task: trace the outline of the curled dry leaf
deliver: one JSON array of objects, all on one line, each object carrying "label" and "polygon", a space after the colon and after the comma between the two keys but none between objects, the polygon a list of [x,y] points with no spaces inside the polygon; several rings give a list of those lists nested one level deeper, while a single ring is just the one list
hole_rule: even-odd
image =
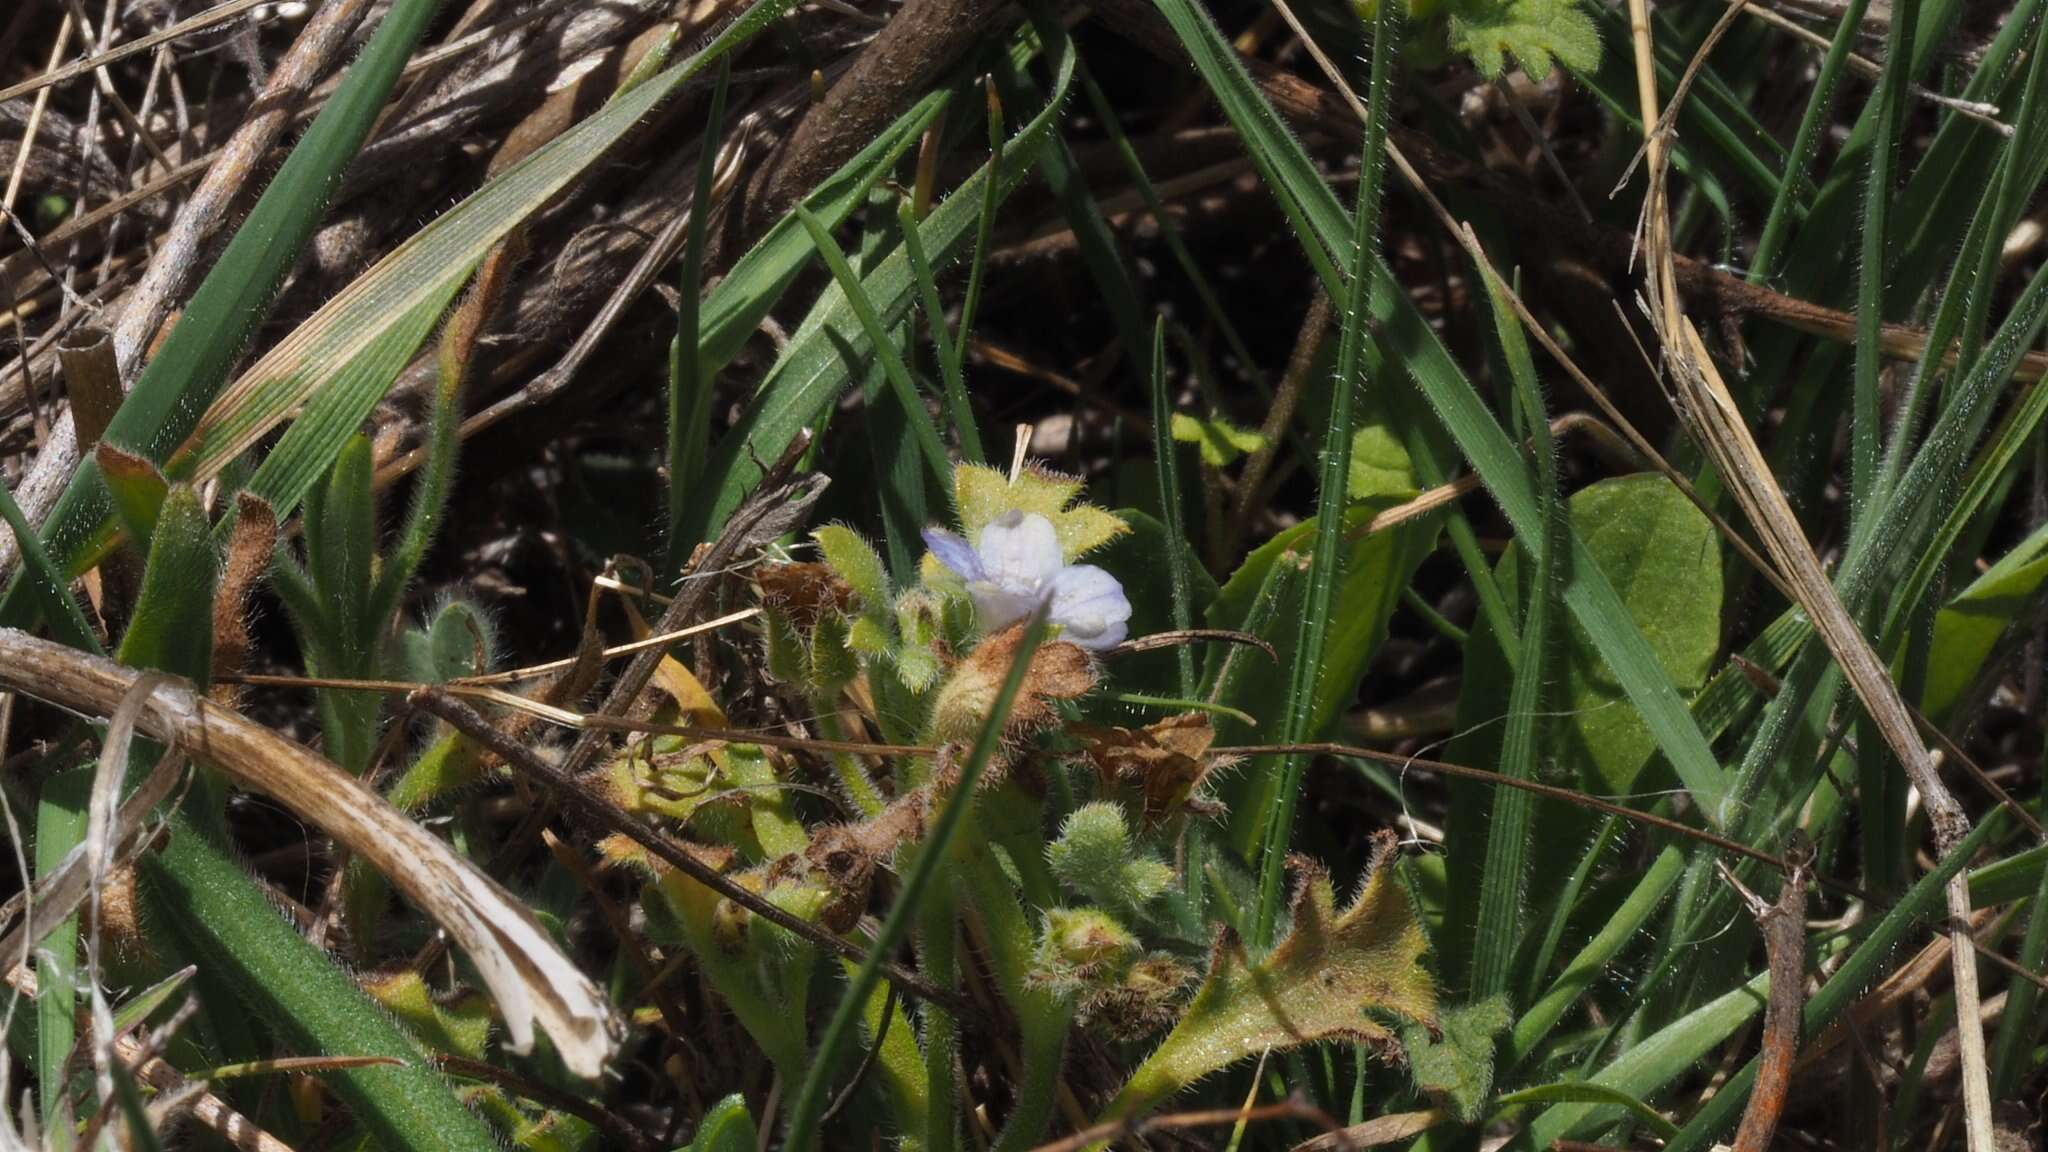
[{"label": "curled dry leaf", "polygon": [[[602,993],[558,947],[518,900],[351,775],[324,758],[205,698],[183,682],[166,682],[152,689],[135,725],[139,731],[219,768],[244,786],[269,795],[367,861],[442,926],[469,955],[500,1007],[514,1052],[529,1050],[536,1024],[552,1038],[567,1067],[578,1076],[596,1078],[620,1040],[620,1024]],[[12,629],[0,630],[0,687],[84,714],[109,715],[117,709],[140,673]]]},{"label": "curled dry leaf", "polygon": [[[956,668],[941,690],[934,711],[934,729],[940,743],[966,743],[972,741],[995,704],[1027,626],[1020,622],[986,637]],[[1006,741],[1018,740],[1045,727],[1054,717],[1052,701],[1077,699],[1094,688],[1097,671],[1089,652],[1072,643],[1054,642],[1039,646],[1003,727]],[[984,785],[998,783],[1001,776],[992,773]]]},{"label": "curled dry leaf", "polygon": [[1165,718],[1143,728],[1076,726],[1070,729],[1078,738],[1106,788],[1128,783],[1136,788],[1142,798],[1145,827],[1155,828],[1183,810],[1200,815],[1220,814],[1221,806],[1199,794],[1200,788],[1220,763],[1207,755],[1216,735],[1208,718],[1200,713],[1186,713]]}]

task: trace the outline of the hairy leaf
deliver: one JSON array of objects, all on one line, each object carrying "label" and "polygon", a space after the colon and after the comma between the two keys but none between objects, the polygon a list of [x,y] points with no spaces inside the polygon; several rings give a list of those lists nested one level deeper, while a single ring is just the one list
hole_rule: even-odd
[{"label": "hairy leaf", "polygon": [[1171,1033],[1130,1079],[1107,1110],[1112,1117],[1133,1115],[1197,1080],[1249,1056],[1334,1038],[1381,1045],[1393,1044],[1392,1021],[1434,1022],[1436,1011],[1434,984],[1419,962],[1428,944],[1391,864],[1396,850],[1391,836],[1380,837],[1370,873],[1358,898],[1339,914],[1327,872],[1299,857],[1293,862],[1299,876],[1289,932],[1263,960],[1247,965],[1240,942],[1226,930],[1213,949],[1209,974]]}]

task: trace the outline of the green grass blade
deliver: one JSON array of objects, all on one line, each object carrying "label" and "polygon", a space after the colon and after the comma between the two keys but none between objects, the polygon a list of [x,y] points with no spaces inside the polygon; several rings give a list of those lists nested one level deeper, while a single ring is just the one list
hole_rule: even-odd
[{"label": "green grass blade", "polygon": [[1834,106],[1834,98],[1843,65],[1855,45],[1869,0],[1850,0],[1824,58],[1785,163],[1784,173],[1772,201],[1751,259],[1748,280],[1759,285],[1769,281],[1788,233],[1794,208],[1793,188],[1806,180],[1818,140]]},{"label": "green grass blade", "polygon": [[1160,240],[1164,242],[1217,331],[1243,371],[1251,375],[1256,386],[1270,398],[1270,387],[1259,374],[1258,364],[1215,292],[1210,276],[1188,250],[1178,228],[1123,129],[1112,103],[1082,64],[1076,72],[1091,108],[1101,123],[1154,222]]},{"label": "green grass blade", "polygon": [[1042,617],[1034,617],[1028,624],[1000,688],[941,811],[919,849],[917,857],[868,952],[840,1000],[818,1046],[817,1053],[795,1098],[785,1145],[796,1152],[807,1152],[814,1142],[839,1051],[853,1032],[862,1008],[881,978],[881,966],[918,915],[924,892],[949,854],[950,845],[968,812],[984,768],[1001,743],[1004,724],[1046,631]]},{"label": "green grass blade", "polygon": [[948,455],[899,350],[858,276],[825,225],[801,203],[793,210],[848,302],[878,360],[888,385],[893,389],[913,437],[934,477],[947,489],[952,470]]},{"label": "green grass blade", "polygon": [[954,342],[928,255],[925,251],[913,204],[909,198],[899,200],[899,225],[934,349],[941,374],[945,401],[963,462],[979,464],[985,460],[960,361],[956,358]]},{"label": "green grass blade", "polygon": [[70,587],[70,575],[57,566],[5,485],[0,483],[0,514],[17,541],[23,560],[23,571],[16,579],[16,588],[21,588],[50,627],[53,638],[71,647],[98,653],[102,649]]},{"label": "green grass blade", "polygon": [[1579,952],[1546,991],[1517,1019],[1504,1051],[1504,1060],[1510,1067],[1530,1055],[1572,1007],[1580,1003],[1587,990],[1660,906],[1683,871],[1684,854],[1673,847],[1660,852],[1627,898],[1597,934]]},{"label": "green grass blade", "polygon": [[[1375,266],[1371,308],[1376,337],[1364,351],[1368,377],[1380,372],[1380,358],[1400,366],[1417,385],[1509,519],[1519,540],[1534,541],[1543,532],[1540,505],[1520,453],[1383,262]],[[1256,168],[1288,217],[1306,254],[1333,293],[1343,291],[1327,254],[1348,251],[1350,220],[1301,147],[1286,131],[1209,17],[1188,0],[1154,0],[1246,145]],[[1569,536],[1565,601],[1645,720],[1683,784],[1716,825],[1725,820],[1723,772],[1710,747],[1643,636],[1575,532]]]},{"label": "green grass blade", "polygon": [[[1157,318],[1152,346],[1151,394],[1155,457],[1160,488],[1161,518],[1166,534],[1174,627],[1185,631],[1193,626],[1192,595],[1187,564],[1188,554],[1182,509],[1177,444],[1171,436],[1172,403],[1168,387],[1165,348],[1165,317]],[[1196,676],[1193,649],[1185,644],[1176,647],[1180,695],[1187,699],[1196,695]]]},{"label": "green grass blade", "polygon": [[[1367,322],[1366,297],[1371,288],[1380,239],[1378,230],[1385,168],[1385,136],[1398,25],[1391,2],[1377,8],[1373,38],[1368,122],[1363,141],[1363,168],[1352,236],[1349,275],[1342,298],[1342,317],[1329,420],[1324,442],[1315,538],[1281,738],[1285,744],[1312,740],[1317,687],[1323,668],[1330,612],[1338,582],[1348,493],[1354,415]],[[1281,906],[1285,856],[1292,850],[1294,817],[1307,758],[1291,754],[1283,759],[1279,787],[1265,841],[1252,947],[1261,951],[1274,943]]]},{"label": "green grass blade", "polygon": [[[1992,1051],[1991,1076],[1993,1099],[2011,1099],[2031,1061],[2033,1048],[2039,1035],[2037,1023],[2041,991],[2038,985],[2018,977],[2010,982],[2004,1013]],[[2028,926],[2016,959],[2022,971],[2038,973],[2048,969],[2048,869],[2044,869],[2028,907]]]},{"label": "green grass blade", "polygon": [[1887,215],[1893,196],[1893,166],[1905,112],[1914,26],[1917,18],[1918,0],[1899,0],[1889,21],[1886,61],[1874,103],[1877,110],[1874,145],[1871,150],[1866,175],[1856,317],[1855,384],[1853,402],[1851,464],[1852,516],[1861,514],[1875,494],[1880,439],[1879,374],[1882,366],[1879,342],[1885,304]]},{"label": "green grass blade", "polygon": [[[1497,280],[1484,276],[1499,338],[1530,435],[1539,509],[1545,527],[1529,552],[1535,571],[1522,621],[1502,748],[1501,772],[1516,779],[1536,779],[1544,745],[1545,690],[1554,600],[1558,597],[1558,554],[1562,537],[1558,469],[1546,409],[1525,335]],[[1476,1002],[1506,991],[1515,959],[1524,945],[1525,899],[1534,797],[1518,789],[1496,789],[1492,797],[1468,996]]]},{"label": "green grass blade", "polygon": [[1633,1119],[1641,1123],[1662,1140],[1668,1140],[1678,1133],[1678,1128],[1639,1099],[1617,1089],[1597,1083],[1568,1081],[1537,1086],[1502,1095],[1492,1102],[1497,1110],[1530,1103],[1588,1103],[1617,1106],[1626,1110]]},{"label": "green grass blade", "polygon": [[[967,285],[960,312],[952,370],[959,374],[963,369],[975,317],[981,298],[996,208],[1006,192],[997,180],[988,180],[981,185],[979,206]],[[999,169],[1005,154],[1003,142],[1004,114],[993,76],[984,82],[990,169]]]},{"label": "green grass blade", "polygon": [[722,59],[704,127],[679,277],[677,332],[670,350],[669,435],[666,458],[670,472],[667,508],[670,541],[676,539],[687,499],[693,495],[702,470],[713,398],[713,377],[700,355],[704,255],[706,224],[711,209],[715,163],[723,127],[730,72],[730,58]]},{"label": "green grass blade", "polygon": [[[715,531],[759,478],[758,460],[774,459],[802,427],[815,423],[853,380],[843,351],[868,352],[866,336],[844,293],[835,286],[825,292],[790,341],[750,405],[719,445],[707,473],[707,482],[717,487],[717,497],[694,500],[683,539],[700,542]],[[960,252],[980,217],[982,197],[993,179],[1001,199],[1020,184],[1047,136],[1072,83],[1072,54],[1063,38],[1054,44],[1054,87],[1044,108],[1003,147],[998,165],[982,167],[918,225],[935,271]],[[885,329],[903,317],[916,293],[915,277],[900,246],[863,279],[863,286]],[[961,324],[958,340],[966,340],[967,324]]]},{"label": "green grass blade", "polygon": [[[700,378],[707,379],[730,362],[812,257],[810,236],[793,214],[782,217],[732,268],[702,304],[699,354],[705,364]],[[874,187],[917,141],[923,132],[948,105],[953,94],[944,90],[927,94],[801,202],[828,227],[837,228],[863,204]]]}]

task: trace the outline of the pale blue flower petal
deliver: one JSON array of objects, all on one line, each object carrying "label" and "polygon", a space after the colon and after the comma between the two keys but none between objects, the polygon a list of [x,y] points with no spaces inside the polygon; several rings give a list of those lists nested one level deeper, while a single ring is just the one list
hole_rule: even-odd
[{"label": "pale blue flower petal", "polygon": [[1051,581],[1050,621],[1063,627],[1061,638],[1091,650],[1106,650],[1124,641],[1132,608],[1120,583],[1106,571],[1093,565],[1081,565],[1062,568]]},{"label": "pale blue flower petal", "polygon": [[968,584],[968,592],[975,606],[977,620],[985,633],[992,633],[1029,616],[1043,599],[1043,593],[1005,588],[988,581],[973,581]]},{"label": "pale blue flower petal", "polygon": [[980,558],[966,540],[958,534],[935,528],[925,528],[922,533],[923,540],[940,563],[965,580],[972,581],[981,580],[984,575]]},{"label": "pale blue flower petal", "polygon": [[985,578],[1009,592],[1034,593],[1061,571],[1064,560],[1053,525],[1046,517],[1036,514],[1023,514],[1013,510],[983,527],[977,549]]}]

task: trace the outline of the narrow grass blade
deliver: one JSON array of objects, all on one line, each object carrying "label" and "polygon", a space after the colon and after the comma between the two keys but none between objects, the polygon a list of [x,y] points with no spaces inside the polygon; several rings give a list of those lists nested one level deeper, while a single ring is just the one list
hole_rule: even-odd
[{"label": "narrow grass blade", "polygon": [[669,430],[667,462],[670,471],[668,501],[669,540],[676,539],[687,499],[693,494],[703,465],[713,394],[713,376],[700,356],[703,264],[706,227],[711,207],[716,158],[723,127],[730,72],[730,58],[721,60],[719,74],[701,136],[700,153],[679,275],[676,335],[670,349]]},{"label": "narrow grass blade", "polygon": [[1759,284],[1769,282],[1786,238],[1795,206],[1793,188],[1805,182],[1821,132],[1833,109],[1835,92],[1843,64],[1855,45],[1869,0],[1849,0],[1822,64],[1785,161],[1784,171],[1751,258],[1748,280]]},{"label": "narrow grass blade", "polygon": [[[1385,170],[1385,138],[1398,24],[1392,3],[1381,3],[1375,17],[1368,119],[1362,151],[1364,162],[1352,236],[1349,274],[1342,298],[1342,318],[1329,421],[1324,440],[1315,539],[1281,739],[1288,744],[1311,740],[1318,679],[1322,672],[1330,611],[1338,582],[1348,490],[1354,413],[1367,320],[1366,300],[1378,254],[1381,195]],[[1292,846],[1294,816],[1307,758],[1291,754],[1283,759],[1279,788],[1265,840],[1252,947],[1262,950],[1273,944],[1282,902],[1283,863]]]},{"label": "narrow grass blade", "polygon": [[934,477],[944,486],[953,473],[948,455],[899,350],[846,256],[823,223],[800,203],[793,210],[838,284],[868,340],[889,386],[894,390],[913,437]]},{"label": "narrow grass blade", "polygon": [[[853,379],[843,352],[874,354],[845,294],[835,286],[825,293],[793,336],[751,404],[721,442],[707,472],[707,482],[716,486],[717,496],[694,500],[683,540],[702,541],[720,526],[761,474],[757,460],[772,460],[802,428],[817,421]],[[982,198],[993,180],[998,199],[1018,187],[1045,140],[1071,86],[1074,59],[1064,38],[1047,46],[1054,57],[1054,84],[1045,107],[1003,147],[998,164],[978,170],[918,226],[935,271],[959,252],[980,217]],[[884,328],[900,320],[916,294],[915,278],[905,254],[899,247],[862,280]],[[963,319],[958,339],[965,341],[968,327]]]},{"label": "narrow grass blade", "polygon": [[1529,1056],[1570,1009],[1581,1001],[1587,990],[1662,904],[1683,870],[1684,854],[1674,847],[1660,852],[1627,898],[1598,933],[1579,952],[1546,991],[1516,1021],[1502,1057],[1509,1067]]},{"label": "narrow grass blade", "polygon": [[[1161,521],[1165,528],[1174,626],[1183,632],[1193,627],[1190,581],[1186,565],[1189,556],[1182,512],[1177,443],[1171,438],[1172,403],[1168,388],[1165,349],[1165,317],[1156,320],[1152,349],[1151,383],[1154,450],[1160,489]],[[1183,644],[1176,648],[1180,696],[1195,697],[1196,678],[1193,648]]]},{"label": "narrow grass blade", "polygon": [[1898,0],[1889,19],[1886,61],[1874,103],[1876,110],[1875,139],[1866,171],[1856,317],[1856,349],[1850,460],[1851,464],[1852,516],[1860,515],[1876,493],[1879,445],[1882,437],[1879,406],[1880,336],[1885,304],[1887,215],[1893,196],[1893,167],[1903,123],[1910,80],[1909,68],[1919,0]]},{"label": "narrow grass blade", "polygon": [[963,462],[980,464],[986,462],[965,384],[963,367],[956,355],[956,348],[928,255],[925,251],[913,202],[906,197],[899,201],[899,225],[932,342],[940,370],[945,401]]},{"label": "narrow grass blade", "polygon": [[[1541,766],[1553,603],[1559,595],[1559,555],[1562,539],[1558,468],[1547,412],[1526,337],[1496,278],[1484,276],[1500,343],[1530,435],[1542,531],[1529,550],[1534,575],[1522,620],[1502,747],[1501,772],[1517,779],[1536,779]],[[1524,910],[1534,798],[1519,789],[1496,789],[1493,793],[1478,907],[1469,995],[1476,1002],[1506,991],[1515,959],[1523,947]]]}]

